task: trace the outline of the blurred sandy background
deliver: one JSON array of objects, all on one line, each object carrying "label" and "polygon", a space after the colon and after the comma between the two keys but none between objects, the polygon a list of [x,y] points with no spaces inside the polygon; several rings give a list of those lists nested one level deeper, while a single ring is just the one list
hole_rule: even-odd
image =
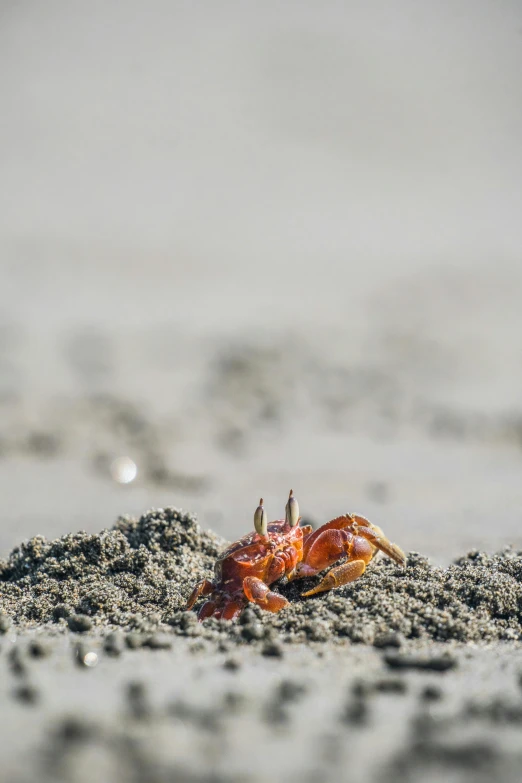
[{"label": "blurred sandy background", "polygon": [[[403,546],[445,561],[472,546],[522,545],[522,6],[517,2],[231,2],[2,2],[0,13],[0,556],[25,537],[109,526],[117,515],[170,504],[196,510],[202,522],[230,538],[245,532],[260,494],[277,517],[292,485],[304,514],[316,522],[348,510],[364,512]],[[111,463],[126,455],[138,465],[136,480],[124,487],[112,479]]]}]

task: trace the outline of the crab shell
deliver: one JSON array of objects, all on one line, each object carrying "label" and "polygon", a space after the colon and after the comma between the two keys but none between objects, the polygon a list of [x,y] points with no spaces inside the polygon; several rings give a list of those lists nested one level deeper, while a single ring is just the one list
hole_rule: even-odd
[{"label": "crab shell", "polygon": [[247,534],[224,550],[219,556],[215,564],[215,582],[227,586],[227,593],[233,591],[237,583],[237,589],[241,590],[245,578],[250,576],[259,578],[268,586],[285,574],[291,573],[302,558],[303,548],[303,529],[298,525],[290,528],[284,520],[277,520],[268,524],[267,538],[255,532]]},{"label": "crab shell", "polygon": [[[215,575],[210,598],[201,608],[198,616],[200,620],[213,616],[219,619],[234,619],[248,603],[257,597],[261,588],[258,579],[266,587],[285,575],[291,576],[303,556],[303,537],[312,530],[311,526],[302,527],[298,524],[292,527],[284,520],[277,520],[268,524],[267,537],[254,532],[249,533],[225,549],[218,557],[215,564]],[[288,602],[281,595],[271,599],[266,608],[272,611],[278,611]]]}]

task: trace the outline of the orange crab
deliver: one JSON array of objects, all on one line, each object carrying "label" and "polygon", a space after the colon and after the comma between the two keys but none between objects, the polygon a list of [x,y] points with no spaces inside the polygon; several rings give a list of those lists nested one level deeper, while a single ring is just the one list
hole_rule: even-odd
[{"label": "orange crab", "polygon": [[[380,529],[358,514],[346,514],[333,519],[314,531],[309,524],[301,527],[298,504],[291,489],[285,511],[285,519],[268,522],[262,499],[254,514],[254,531],[249,533],[223,551],[216,561],[214,582],[205,579],[196,584],[187,602],[186,609],[190,610],[200,596],[207,596],[208,600],[200,608],[197,618],[201,621],[209,617],[231,620],[239,616],[249,601],[270,612],[278,612],[290,603],[285,597],[268,588],[285,574],[289,580],[314,576],[325,569],[331,568],[317,585],[301,595],[305,597],[329,590],[355,580],[363,574],[367,565],[379,550],[401,565],[405,565],[406,557],[402,550],[386,538]],[[330,568],[342,558],[342,564]]]}]

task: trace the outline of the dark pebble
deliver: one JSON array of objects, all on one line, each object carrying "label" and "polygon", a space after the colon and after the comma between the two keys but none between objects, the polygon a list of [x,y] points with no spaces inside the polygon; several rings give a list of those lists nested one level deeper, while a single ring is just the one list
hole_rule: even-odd
[{"label": "dark pebble", "polygon": [[443,690],[439,686],[435,685],[428,685],[423,688],[420,694],[421,699],[428,701],[435,701],[439,700],[443,698]]},{"label": "dark pebble", "polygon": [[368,724],[369,718],[368,700],[361,698],[355,698],[349,702],[342,716],[342,721],[347,724],[354,726],[364,726]]},{"label": "dark pebble", "polygon": [[224,661],[223,668],[228,671],[234,672],[238,670],[241,666],[240,661],[235,657],[229,657]]},{"label": "dark pebble", "polygon": [[80,633],[84,633],[92,629],[92,621],[88,616],[80,614],[69,616],[68,622],[68,626],[71,631]]},{"label": "dark pebble", "polygon": [[352,684],[351,688],[351,692],[354,697],[359,698],[365,698],[371,695],[373,690],[373,686],[368,682],[361,680],[355,680]]},{"label": "dark pebble", "polygon": [[15,688],[13,692],[13,696],[19,701],[26,704],[35,704],[39,699],[39,693],[37,689],[33,686],[27,683],[25,683]]},{"label": "dark pebble", "polygon": [[283,703],[291,702],[295,702],[302,698],[306,692],[307,688],[304,684],[290,680],[283,680],[279,685],[276,692],[276,696],[277,700]]},{"label": "dark pebble", "polygon": [[262,625],[258,622],[249,624],[243,626],[241,630],[241,635],[244,640],[249,641],[254,641],[263,639],[265,635],[265,632]]},{"label": "dark pebble", "polygon": [[168,637],[156,634],[146,637],[143,646],[156,650],[167,650],[172,648],[172,640]]},{"label": "dark pebble", "polygon": [[34,639],[29,642],[27,649],[29,655],[34,658],[42,658],[47,657],[50,653],[50,647],[46,644],[36,639]]},{"label": "dark pebble", "polygon": [[382,693],[403,694],[407,692],[407,683],[403,680],[398,678],[390,679],[386,679],[378,680],[375,684],[375,690]]},{"label": "dark pebble", "polygon": [[62,743],[66,745],[73,744],[77,744],[84,742],[90,739],[94,732],[92,726],[79,717],[71,716],[62,720],[58,726],[55,733],[56,738]]},{"label": "dark pebble", "polygon": [[11,626],[12,622],[11,618],[7,615],[3,613],[0,613],[0,634],[4,634],[8,631]]},{"label": "dark pebble", "polygon": [[123,635],[117,632],[113,632],[106,637],[104,641],[103,648],[106,654],[113,657],[117,657],[121,655],[123,651],[124,646],[124,642]]},{"label": "dark pebble", "polygon": [[450,654],[436,655],[429,656],[423,655],[392,653],[385,653],[384,660],[388,667],[392,669],[415,669],[442,672],[455,668],[458,663],[456,657]]},{"label": "dark pebble", "polygon": [[386,632],[388,633],[383,633],[376,636],[372,646],[379,649],[394,648],[399,649],[403,643],[403,638],[400,633],[394,632]]},{"label": "dark pebble", "polygon": [[146,635],[133,632],[131,632],[125,635],[125,642],[126,646],[130,649],[138,649],[142,647],[145,643],[147,639]]},{"label": "dark pebble", "polygon": [[52,613],[53,618],[56,622],[61,619],[66,619],[71,616],[72,612],[69,606],[63,603],[62,603],[55,606]]},{"label": "dark pebble", "polygon": [[14,675],[22,677],[27,674],[27,667],[23,659],[22,654],[20,647],[16,646],[10,650],[8,658],[11,671]]},{"label": "dark pebble", "polygon": [[29,451],[43,457],[54,456],[58,453],[60,446],[59,439],[54,434],[45,432],[33,432],[29,435],[27,444]]},{"label": "dark pebble", "polygon": [[151,713],[147,698],[145,686],[142,682],[132,682],[127,685],[127,701],[131,715],[135,720],[145,720],[149,718]]},{"label": "dark pebble", "polygon": [[284,652],[282,644],[276,640],[266,641],[261,650],[262,655],[266,657],[270,657],[281,658],[284,656]]},{"label": "dark pebble", "polygon": [[174,627],[178,627],[185,632],[189,630],[192,630],[198,627],[198,622],[196,613],[192,612],[181,612],[169,619],[167,622]]},{"label": "dark pebble", "polygon": [[238,621],[240,625],[244,625],[244,626],[253,624],[259,621],[255,613],[250,607],[246,607],[240,616]]}]

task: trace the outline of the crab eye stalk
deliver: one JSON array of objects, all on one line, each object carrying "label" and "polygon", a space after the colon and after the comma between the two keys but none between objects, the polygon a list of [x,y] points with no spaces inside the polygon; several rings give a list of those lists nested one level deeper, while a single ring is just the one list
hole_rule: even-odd
[{"label": "crab eye stalk", "polygon": [[286,523],[291,527],[296,526],[299,520],[299,506],[297,501],[293,494],[293,490],[290,490],[289,497],[285,508],[286,516]]},{"label": "crab eye stalk", "polygon": [[259,505],[256,509],[254,516],[254,524],[256,532],[260,535],[266,537],[267,533],[268,520],[266,512],[263,505],[263,500],[261,497]]}]

